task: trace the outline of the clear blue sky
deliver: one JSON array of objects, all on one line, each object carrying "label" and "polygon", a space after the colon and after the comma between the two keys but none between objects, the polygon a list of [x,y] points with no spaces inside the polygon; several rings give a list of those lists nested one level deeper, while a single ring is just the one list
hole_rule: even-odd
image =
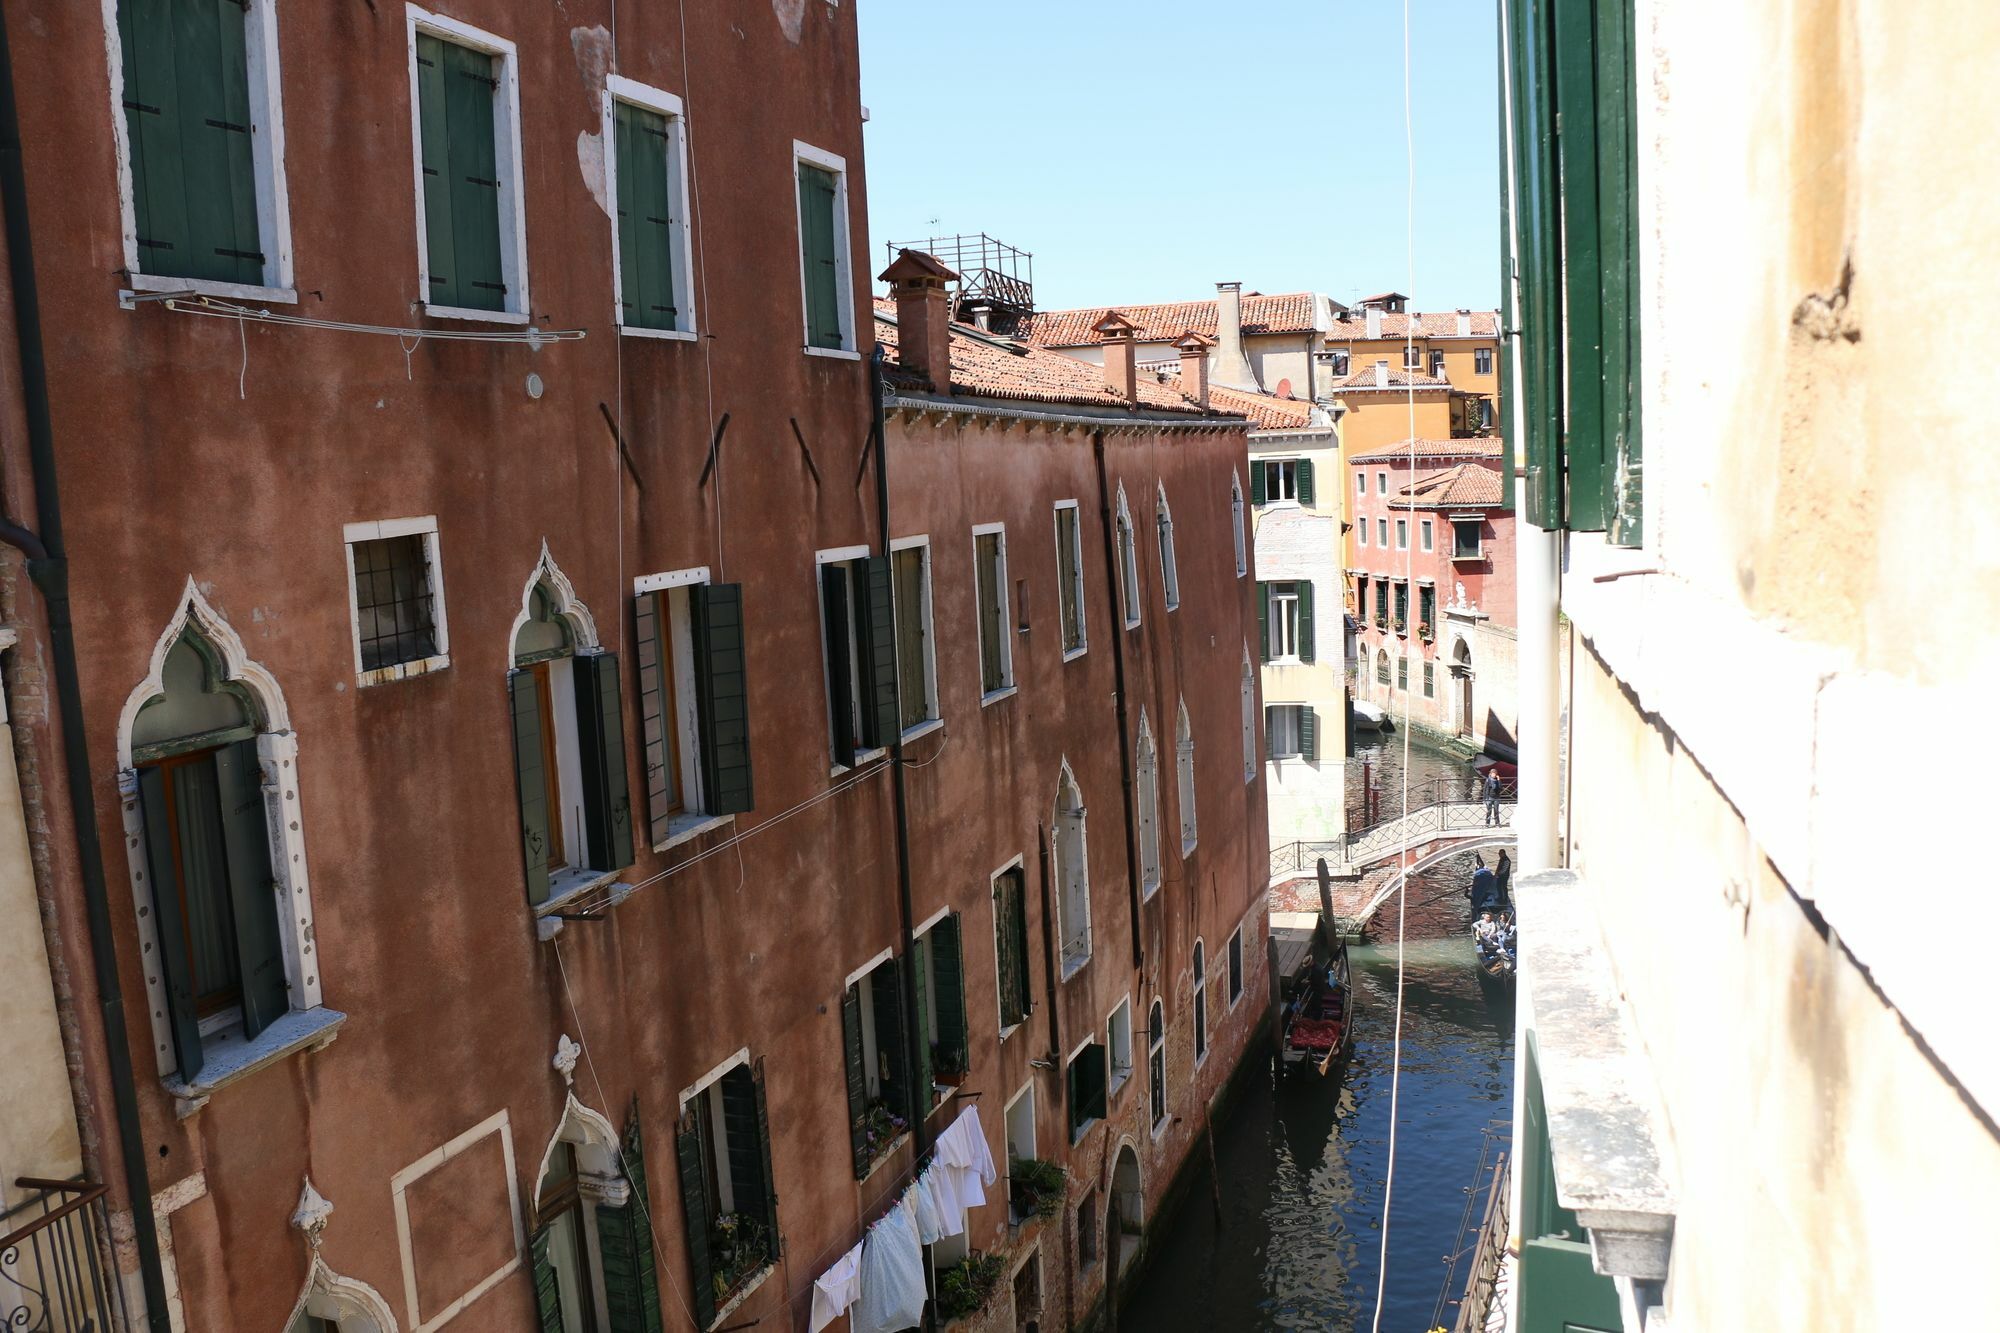
[{"label": "clear blue sky", "polygon": [[1498,292],[1496,38],[1493,0],[1411,0],[1416,193],[1415,279],[1407,277],[1401,3],[1397,0],[987,0],[852,0],[859,8],[872,262],[879,273],[886,241],[982,230],[1034,253],[1037,306],[1059,308],[1209,297],[1219,279],[1270,293],[1315,288],[1344,301],[1387,288],[1409,292],[1417,310],[1495,306]]}]

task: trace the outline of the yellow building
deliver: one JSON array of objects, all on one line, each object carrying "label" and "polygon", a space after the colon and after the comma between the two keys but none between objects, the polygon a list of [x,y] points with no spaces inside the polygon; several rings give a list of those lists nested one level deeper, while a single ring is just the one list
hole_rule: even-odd
[{"label": "yellow building", "polygon": [[1497,370],[1499,317],[1496,311],[1462,308],[1454,311],[1425,313],[1407,311],[1407,298],[1400,293],[1388,292],[1366,298],[1353,309],[1337,308],[1323,339],[1323,353],[1331,362],[1331,373],[1336,383],[1381,361],[1396,369],[1416,371],[1447,382],[1453,389],[1489,404],[1488,411],[1497,410],[1500,387]]}]

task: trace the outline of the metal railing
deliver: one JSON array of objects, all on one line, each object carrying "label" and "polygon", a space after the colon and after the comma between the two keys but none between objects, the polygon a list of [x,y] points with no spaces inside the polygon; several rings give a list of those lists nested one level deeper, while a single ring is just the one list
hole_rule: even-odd
[{"label": "metal railing", "polygon": [[1272,879],[1315,871],[1318,859],[1325,858],[1330,868],[1364,863],[1442,834],[1488,826],[1496,816],[1499,826],[1510,827],[1516,798],[1516,784],[1510,780],[1501,782],[1496,811],[1489,814],[1479,779],[1437,779],[1410,787],[1408,813],[1328,840],[1299,840],[1274,844],[1270,850],[1270,875]]},{"label": "metal railing", "polygon": [[107,1259],[109,1230],[105,1204],[106,1186],[89,1182],[20,1177],[15,1185],[38,1193],[0,1216],[0,1226],[11,1227],[0,1239],[0,1329],[33,1333],[126,1333],[130,1326],[124,1294]]}]

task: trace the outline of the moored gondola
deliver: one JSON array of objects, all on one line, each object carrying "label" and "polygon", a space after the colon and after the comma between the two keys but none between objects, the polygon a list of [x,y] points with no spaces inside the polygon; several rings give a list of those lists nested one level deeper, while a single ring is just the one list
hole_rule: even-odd
[{"label": "moored gondola", "polygon": [[1326,967],[1313,967],[1298,983],[1283,1015],[1281,1054],[1283,1068],[1289,1072],[1310,1069],[1324,1076],[1351,1052],[1354,1040],[1355,998],[1345,940],[1336,937],[1332,960]]}]

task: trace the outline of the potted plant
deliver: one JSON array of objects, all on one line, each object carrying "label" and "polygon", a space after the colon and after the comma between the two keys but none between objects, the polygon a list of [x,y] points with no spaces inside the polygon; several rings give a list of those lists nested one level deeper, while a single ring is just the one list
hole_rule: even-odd
[{"label": "potted plant", "polygon": [[1431,642],[1434,638],[1434,631],[1432,627],[1429,623],[1421,624],[1418,631],[1420,639],[1426,643]]},{"label": "potted plant", "polygon": [[1397,617],[1394,621],[1394,629],[1399,635],[1405,633],[1406,623],[1402,617]]},{"label": "potted plant", "polygon": [[1046,1218],[1053,1217],[1061,1211],[1065,1193],[1067,1174],[1064,1166],[1051,1161],[1035,1158],[1011,1158],[1009,1164],[1010,1198],[1022,1221],[1031,1215]]},{"label": "potted plant", "polygon": [[932,1045],[932,1077],[936,1084],[955,1088],[961,1085],[967,1076],[964,1054],[960,1049]]},{"label": "potted plant", "polygon": [[1386,614],[1378,614],[1374,620],[1375,627],[1379,630],[1387,629],[1388,619]]},{"label": "potted plant", "polygon": [[977,1314],[986,1309],[999,1285],[1005,1263],[999,1255],[974,1252],[958,1264],[937,1273],[936,1310],[941,1323]]},{"label": "potted plant", "polygon": [[860,1123],[870,1166],[880,1161],[906,1133],[908,1126],[907,1121],[890,1108],[881,1098],[869,1102],[862,1114]]},{"label": "potted plant", "polygon": [[742,1282],[769,1262],[769,1244],[763,1221],[748,1214],[733,1212],[723,1214],[710,1229],[709,1242],[714,1290],[718,1304],[726,1301]]}]

